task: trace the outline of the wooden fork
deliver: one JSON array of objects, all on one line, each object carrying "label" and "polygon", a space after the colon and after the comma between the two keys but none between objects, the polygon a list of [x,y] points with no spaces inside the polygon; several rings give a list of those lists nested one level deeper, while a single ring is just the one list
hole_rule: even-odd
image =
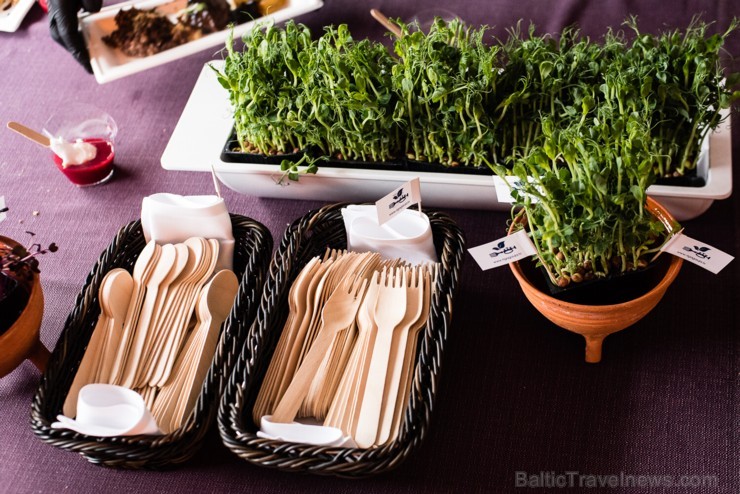
[{"label": "wooden fork", "polygon": [[292,422],[308,391],[311,382],[327,351],[338,332],[344,330],[354,322],[357,312],[367,288],[367,280],[349,277],[331,294],[322,311],[322,326],[310,349],[279,403],[272,416],[272,422],[277,423]]},{"label": "wooden fork", "polygon": [[407,312],[407,282],[406,269],[396,268],[392,273],[388,270],[384,271],[381,277],[374,317],[377,327],[377,334],[370,359],[364,394],[362,398],[359,416],[353,436],[358,446],[364,449],[372,446],[375,442],[379,426],[385,384],[393,335],[397,326],[403,322]]}]

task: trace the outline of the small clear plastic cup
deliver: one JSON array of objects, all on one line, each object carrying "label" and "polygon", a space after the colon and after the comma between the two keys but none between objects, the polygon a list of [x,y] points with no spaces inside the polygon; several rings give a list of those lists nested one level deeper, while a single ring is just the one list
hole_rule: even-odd
[{"label": "small clear plastic cup", "polygon": [[63,158],[52,152],[52,159],[59,170],[74,184],[80,187],[85,187],[104,183],[110,179],[114,172],[114,144],[118,129],[116,122],[109,114],[92,105],[81,103],[63,106],[44,123],[43,132],[51,139],[61,139],[67,143],[76,143],[80,141],[93,146],[96,152],[94,157],[80,163],[64,163]]}]

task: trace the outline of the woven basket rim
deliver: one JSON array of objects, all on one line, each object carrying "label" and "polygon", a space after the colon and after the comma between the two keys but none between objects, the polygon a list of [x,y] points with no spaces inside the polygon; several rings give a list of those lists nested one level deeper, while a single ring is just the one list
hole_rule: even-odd
[{"label": "woven basket rim", "polygon": [[[398,466],[423,440],[429,425],[443,349],[451,316],[451,306],[457,286],[464,253],[464,236],[452,218],[444,213],[426,210],[432,224],[435,242],[441,244],[440,260],[441,270],[429,317],[429,323],[422,331],[419,359],[424,355],[430,359],[421,366],[415,366],[415,382],[427,384],[430,388],[422,390],[409,407],[398,440],[374,449],[369,449],[316,446],[258,438],[256,434],[257,427],[251,420],[251,410],[246,410],[245,395],[255,390],[249,385],[257,362],[261,358],[270,359],[258,353],[269,347],[265,340],[271,336],[276,341],[278,334],[262,334],[275,319],[282,319],[288,303],[280,306],[281,316],[269,315],[279,297],[278,290],[285,292],[293,277],[286,270],[296,274],[300,267],[292,265],[296,259],[307,256],[315,249],[324,247],[325,236],[330,238],[328,243],[336,242],[337,235],[346,243],[340,209],[347,204],[340,202],[310,212],[294,221],[286,230],[270,265],[269,277],[264,289],[261,306],[223,396],[218,418],[219,430],[223,441],[235,454],[252,463],[286,470],[351,477],[363,477],[383,472]],[[409,425],[409,409],[416,411]],[[274,325],[279,335],[283,325]]]},{"label": "woven basket rim", "polygon": [[60,448],[78,452],[93,463],[122,468],[161,468],[181,463],[193,456],[216,418],[219,401],[225,387],[226,379],[235,361],[246,333],[240,334],[241,318],[254,319],[272,250],[273,242],[268,229],[260,223],[243,215],[230,214],[235,240],[235,269],[240,279],[240,285],[234,308],[222,327],[222,332],[213,362],[208,372],[194,411],[179,430],[160,436],[147,435],[98,438],[62,429],[51,429],[56,413],[61,413],[61,404],[70,386],[59,386],[72,378],[64,375],[74,375],[100,311],[97,299],[97,292],[104,275],[113,267],[123,267],[130,270],[145,242],[140,220],[132,221],[121,228],[91,270],[68,317],[33,400],[31,415],[32,431],[43,441]]}]

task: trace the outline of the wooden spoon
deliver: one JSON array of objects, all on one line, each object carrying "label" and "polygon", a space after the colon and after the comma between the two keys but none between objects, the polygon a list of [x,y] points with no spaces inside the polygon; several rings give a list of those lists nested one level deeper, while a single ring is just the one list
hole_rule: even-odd
[{"label": "wooden spoon", "polygon": [[119,270],[115,269],[108,272],[104,277],[100,285],[98,298],[101,306],[101,312],[95,327],[92,333],[86,349],[63,406],[63,413],[68,417],[72,418],[76,416],[77,401],[80,389],[87,384],[94,382],[97,375],[97,367],[100,362],[100,357],[108,323],[108,317],[102,303],[104,296],[103,294],[111,289],[107,286],[117,280],[126,280],[118,275]]},{"label": "wooden spoon", "polygon": [[159,393],[152,408],[152,413],[158,425],[165,434],[172,432],[171,426],[177,404],[178,398],[183,388],[183,384],[187,376],[187,363],[191,361],[195,353],[195,348],[197,344],[196,331],[190,331],[182,348],[178,353],[171,377],[161,388]]},{"label": "wooden spoon", "polygon": [[188,321],[196,307],[197,297],[203,286],[211,276],[217,264],[220,244],[217,239],[199,239],[204,245],[202,268],[196,275],[193,283],[184,300],[183,309],[183,319],[173,327],[171,334],[162,353],[168,358],[159,361],[159,365],[153,378],[156,386],[161,386],[168,380],[176,360],[176,355],[184,340]]},{"label": "wooden spoon", "polygon": [[134,283],[132,276],[126,270],[118,268],[109,272],[110,279],[108,283],[101,286],[100,300],[101,308],[109,320],[106,331],[105,345],[100,355],[101,361],[96,382],[103,383],[109,383],[119,346],[121,342],[123,327],[133,293]]},{"label": "wooden spoon", "polygon": [[318,257],[313,257],[301,270],[291,286],[288,298],[289,314],[270,362],[253,409],[253,417],[256,423],[260,423],[261,417],[270,414],[276,400],[277,388],[282,380],[288,356],[297,331],[304,316],[305,309],[302,305],[305,303],[308,284],[322,264]]},{"label": "wooden spoon", "polygon": [[150,323],[150,328],[145,345],[147,349],[145,353],[146,359],[140,363],[140,373],[138,382],[149,382],[159,360],[163,343],[167,336],[168,324],[173,319],[169,316],[174,312],[178,285],[176,283],[180,278],[189,261],[189,251],[185,244],[174,244],[175,252],[175,261],[172,269],[160,285],[158,297],[154,309],[155,314]]},{"label": "wooden spoon", "polygon": [[155,349],[156,354],[164,357],[153,370],[152,374],[149,378],[149,385],[154,386],[163,386],[167,380],[163,376],[171,352],[178,352],[172,349],[179,333],[185,334],[191,317],[190,308],[191,300],[194,296],[193,289],[196,281],[203,273],[210,261],[207,257],[209,245],[204,239],[195,237],[187,240],[182,244],[188,251],[186,264],[177,279],[173,282],[174,286],[171,296],[171,306],[165,320],[166,327],[163,335]]},{"label": "wooden spoon", "polygon": [[214,355],[219,338],[221,326],[228,316],[232,308],[240,284],[235,274],[229,270],[220,270],[202,290],[196,310],[196,314],[199,324],[195,330],[199,335],[198,340],[203,343],[196,347],[196,353],[193,359],[189,364],[188,376],[178,405],[177,421],[174,425],[174,429],[179,428],[192,411],[201,390]]},{"label": "wooden spoon", "polygon": [[50,146],[50,139],[46,136],[24,125],[17,122],[12,121],[7,123],[7,127],[12,130],[27,138],[35,143],[47,148]]},{"label": "wooden spoon", "polygon": [[133,280],[134,284],[130,303],[126,315],[118,349],[110,377],[110,384],[121,384],[125,369],[129,351],[139,316],[142,301],[144,296],[146,284],[153,270],[160,253],[161,248],[152,240],[147,244],[139,255],[133,269]]},{"label": "wooden spoon", "polygon": [[146,285],[146,292],[140,312],[140,316],[133,335],[133,339],[129,353],[129,357],[126,362],[126,367],[122,381],[122,385],[131,389],[140,385],[138,381],[140,363],[144,357],[147,350],[146,346],[147,336],[150,330],[150,323],[155,316],[154,311],[157,302],[160,286],[174,267],[176,259],[176,250],[172,244],[165,244],[161,249],[161,255],[157,261]]}]

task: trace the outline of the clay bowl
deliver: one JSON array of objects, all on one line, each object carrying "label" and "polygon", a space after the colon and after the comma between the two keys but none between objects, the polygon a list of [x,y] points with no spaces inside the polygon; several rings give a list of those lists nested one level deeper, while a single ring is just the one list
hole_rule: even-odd
[{"label": "clay bowl", "polygon": [[[677,257],[664,254],[660,257],[666,266],[656,280],[652,280],[642,293],[623,302],[600,305],[560,300],[542,290],[543,283],[536,283],[535,277],[540,275],[539,271],[525,269],[520,263],[530,263],[531,261],[514,262],[509,265],[527,298],[534,307],[549,320],[558,326],[584,336],[586,342],[585,361],[591,363],[598,363],[601,359],[603,339],[608,335],[633,325],[651,311],[659,302],[680,271],[683,261]],[[670,229],[675,222],[670,213],[653,199],[648,198],[646,205],[648,210]],[[515,231],[518,218],[510,227],[509,235]]]},{"label": "clay bowl", "polygon": [[[49,351],[40,341],[39,335],[44,305],[43,293],[39,276],[35,274],[28,301],[25,308],[11,327],[0,336],[0,379],[11,372],[26,359],[31,360],[39,370],[44,371],[50,355]],[[12,245],[12,240],[0,237],[1,242]]]}]

